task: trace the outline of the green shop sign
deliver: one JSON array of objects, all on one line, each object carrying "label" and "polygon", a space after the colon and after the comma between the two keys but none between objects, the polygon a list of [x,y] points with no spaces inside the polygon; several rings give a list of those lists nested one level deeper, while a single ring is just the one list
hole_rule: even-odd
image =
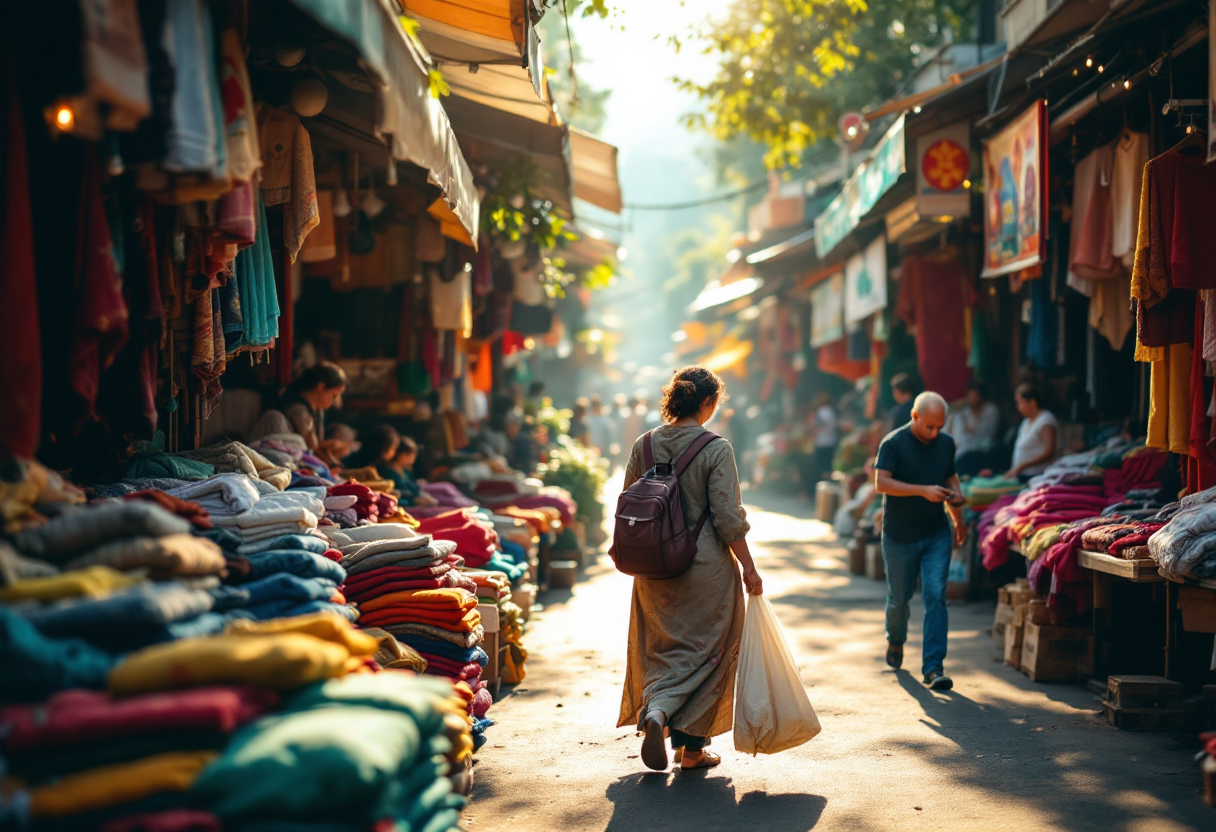
[{"label": "green shop sign", "polygon": [[883,194],[892,187],[906,168],[904,131],[905,120],[902,114],[878,143],[871,158],[857,168],[845,183],[841,192],[815,221],[815,235],[816,253],[821,258],[825,257],[858,226],[863,216],[871,210]]}]

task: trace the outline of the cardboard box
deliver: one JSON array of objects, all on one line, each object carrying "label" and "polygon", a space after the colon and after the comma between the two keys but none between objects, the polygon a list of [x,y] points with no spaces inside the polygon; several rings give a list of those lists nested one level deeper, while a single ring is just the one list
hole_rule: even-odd
[{"label": "cardboard box", "polygon": [[1037,599],[1033,599],[1027,606],[1025,614],[1025,623],[1032,623],[1041,626],[1051,624],[1051,618],[1050,611],[1045,600]]},{"label": "cardboard box", "polygon": [[1037,595],[1033,590],[1027,589],[1021,589],[1010,592],[1010,602],[1011,606],[1016,607],[1028,605],[1032,601],[1037,599]]},{"label": "cardboard box", "polygon": [[1004,660],[1006,664],[1020,670],[1024,637],[1024,628],[1011,623],[1005,627],[1004,652]]},{"label": "cardboard box", "polygon": [[1005,633],[1008,625],[1013,622],[1014,614],[1014,609],[1007,605],[997,605],[992,632],[997,649],[1003,651],[1005,642]]},{"label": "cardboard box", "polygon": [[1183,629],[1188,632],[1216,633],[1216,591],[1201,587],[1184,586],[1179,587],[1178,606],[1181,611]]},{"label": "cardboard box", "polygon": [[1024,631],[1022,650],[1022,669],[1033,681],[1074,681],[1079,678],[1080,668],[1092,650],[1092,632],[1084,628],[1056,627],[1032,624],[1026,624]]}]

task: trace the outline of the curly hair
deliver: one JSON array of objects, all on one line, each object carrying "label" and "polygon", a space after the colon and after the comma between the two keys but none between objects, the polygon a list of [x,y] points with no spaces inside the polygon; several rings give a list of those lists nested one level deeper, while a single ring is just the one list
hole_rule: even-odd
[{"label": "curly hair", "polygon": [[716,400],[720,404],[727,399],[726,386],[722,379],[710,370],[700,366],[690,366],[678,370],[669,384],[663,387],[660,408],[662,418],[668,423],[697,414],[707,400]]}]

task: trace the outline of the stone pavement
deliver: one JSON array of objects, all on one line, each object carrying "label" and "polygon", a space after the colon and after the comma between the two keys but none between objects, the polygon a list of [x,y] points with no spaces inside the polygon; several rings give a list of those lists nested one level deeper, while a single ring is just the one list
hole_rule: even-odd
[{"label": "stone pavement", "polygon": [[[842,549],[826,525],[805,518],[810,511],[792,500],[766,499],[766,511],[750,505],[753,553],[823,726],[823,734],[800,748],[769,757],[737,754],[729,735],[714,740],[724,764],[707,772],[650,773],[638,758],[640,742],[631,728],[616,728],[626,645],[630,584],[603,555],[574,590],[548,593],[524,640],[531,653],[526,681],[496,703],[490,715],[498,720],[478,758],[474,798],[465,816],[468,832],[574,830],[756,830],[763,832],[902,830],[1091,830],[1137,832],[1216,829],[1216,811],[1202,804],[1198,766],[1192,761],[1194,738],[1120,732],[1099,721],[1094,697],[1077,685],[1036,684],[997,661],[990,634],[992,603],[952,603],[949,672],[957,683],[953,693],[929,693],[911,672],[894,673],[883,664],[883,584],[848,574]],[[915,609],[905,666],[918,669],[920,609]]]}]

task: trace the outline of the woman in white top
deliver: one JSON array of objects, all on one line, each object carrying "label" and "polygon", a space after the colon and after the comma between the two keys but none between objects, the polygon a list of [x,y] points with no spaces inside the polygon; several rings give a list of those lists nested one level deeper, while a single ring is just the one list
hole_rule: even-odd
[{"label": "woman in white top", "polygon": [[1013,453],[1012,467],[1005,476],[1012,479],[1029,477],[1040,473],[1059,456],[1059,423],[1054,415],[1041,407],[1041,393],[1033,384],[1025,383],[1017,388],[1015,395],[1017,408],[1024,418],[1019,427]]}]

